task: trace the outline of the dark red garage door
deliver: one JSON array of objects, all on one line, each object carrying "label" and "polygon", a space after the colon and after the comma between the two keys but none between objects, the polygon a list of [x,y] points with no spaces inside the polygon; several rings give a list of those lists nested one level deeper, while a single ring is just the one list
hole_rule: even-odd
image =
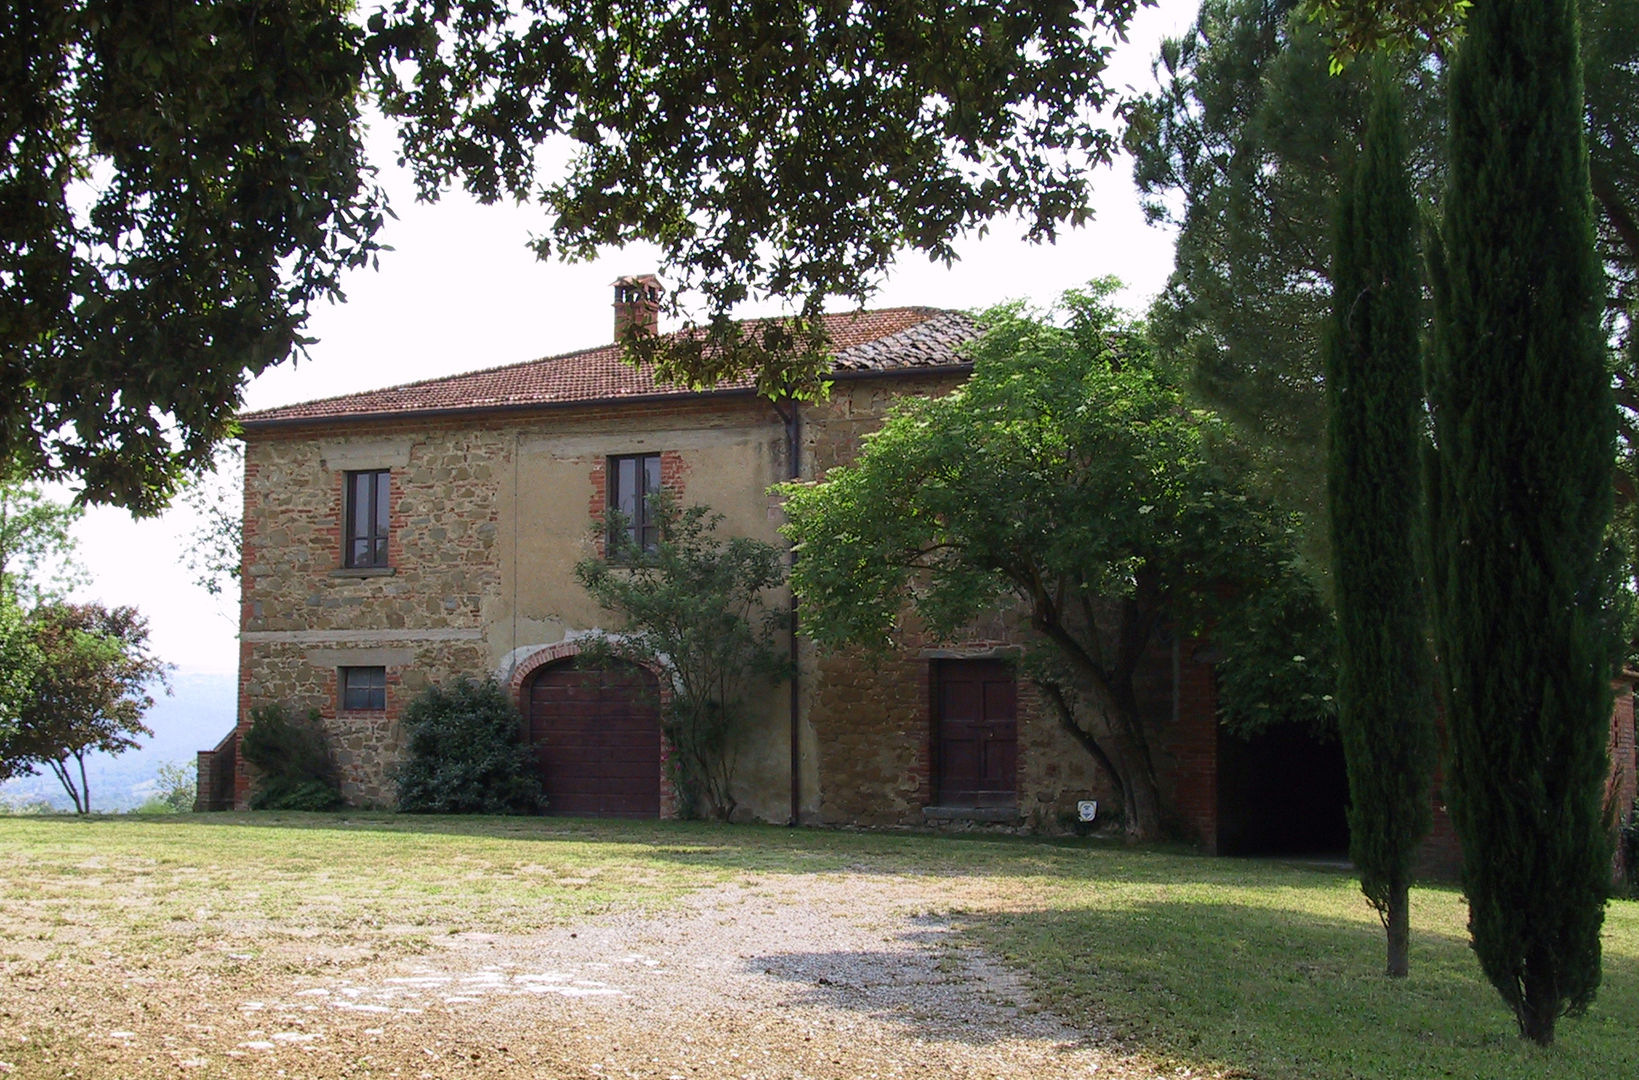
[{"label": "dark red garage door", "polygon": [[991,660],[939,661],[934,670],[936,797],[941,805],[965,807],[1008,807],[1017,804],[1016,764],[1017,754],[1016,689],[1012,665]]},{"label": "dark red garage door", "polygon": [[656,818],[660,809],[661,741],[655,678],[637,665],[617,664],[603,669],[560,665],[544,669],[531,682],[528,697],[529,726],[551,815]]}]

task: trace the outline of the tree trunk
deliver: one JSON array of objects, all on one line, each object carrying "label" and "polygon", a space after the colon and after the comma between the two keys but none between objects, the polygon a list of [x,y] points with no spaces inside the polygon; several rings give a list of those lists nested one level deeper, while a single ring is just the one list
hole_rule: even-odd
[{"label": "tree trunk", "polygon": [[1522,993],[1516,1007],[1516,1017],[1522,1037],[1543,1046],[1549,1046],[1554,1042],[1556,1021],[1562,1006],[1564,996],[1556,976],[1558,965],[1546,949],[1538,947],[1527,951],[1521,986]]},{"label": "tree trunk", "polygon": [[[1038,683],[1058,715],[1062,727],[1098,762],[1121,789],[1124,829],[1130,840],[1149,841],[1160,838],[1161,802],[1159,788],[1136,716],[1101,717],[1091,725],[1095,731],[1083,725],[1061,686],[1046,681]],[[1118,707],[1112,701],[1109,707],[1114,712]]]},{"label": "tree trunk", "polygon": [[1384,920],[1387,942],[1387,957],[1386,974],[1392,978],[1405,978],[1409,972],[1409,890],[1407,882],[1402,878],[1391,883]]},{"label": "tree trunk", "polygon": [[75,754],[80,776],[80,790],[82,803],[81,814],[88,814],[90,809],[89,785],[86,773],[84,751]]}]

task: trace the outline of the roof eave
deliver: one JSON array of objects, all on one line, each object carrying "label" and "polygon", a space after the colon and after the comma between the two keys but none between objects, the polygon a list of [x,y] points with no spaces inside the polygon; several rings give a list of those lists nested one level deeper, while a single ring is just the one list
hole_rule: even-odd
[{"label": "roof eave", "polygon": [[[478,406],[461,406],[262,419],[244,418],[238,421],[241,433],[360,423],[370,424],[455,418],[557,412],[571,409],[706,401],[725,398],[736,399],[759,396],[753,386],[677,393],[631,395],[558,401],[506,403]],[[890,369],[861,369],[832,372],[828,378],[832,381],[858,381],[870,379],[912,377],[922,375],[966,375],[972,372],[972,361],[957,364],[895,367]]]}]

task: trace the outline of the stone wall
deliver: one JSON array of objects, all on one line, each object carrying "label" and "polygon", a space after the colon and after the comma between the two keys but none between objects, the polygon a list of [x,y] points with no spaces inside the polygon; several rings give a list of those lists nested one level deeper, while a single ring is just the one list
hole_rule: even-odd
[{"label": "stone wall", "polygon": [[[929,642],[911,625],[900,634],[901,652],[883,658],[847,651],[815,656],[806,714],[815,744],[820,800],[814,819],[822,823],[873,826],[925,824],[924,809],[934,801],[934,721],[930,698],[933,663],[942,658],[1017,657],[1030,631],[1015,617],[1000,612],[946,643]],[[1186,656],[1175,665],[1170,646],[1153,651],[1138,680],[1141,713],[1154,736],[1157,766],[1176,832],[1210,848],[1216,841],[1216,795],[1212,775],[1216,750],[1216,701],[1210,666]],[[1103,813],[1120,807],[1120,792],[1058,720],[1027,677],[1018,682],[1018,824],[1051,831],[1069,827],[1080,799],[1099,799]],[[898,395],[896,383],[861,380],[838,383],[830,400],[810,410],[804,432],[808,471],[816,477],[854,458],[864,437],[877,428]],[[912,384],[918,393],[946,393],[960,380],[927,377]]]},{"label": "stone wall", "polygon": [[[611,454],[660,453],[665,485],[687,503],[702,502],[725,515],[723,532],[781,543],[779,500],[767,488],[789,476],[785,422],[764,400],[726,395],[629,406],[607,405],[409,421],[252,428],[247,437],[240,722],[256,707],[279,701],[298,713],[316,708],[331,739],[350,804],[390,807],[402,709],[423,687],[465,675],[494,675],[521,695],[520,668],[552,650],[573,652],[588,634],[619,630],[572,579],[576,561],[598,555],[605,465]],[[796,811],[799,821],[919,826],[934,795],[929,673],[940,658],[1016,655],[1026,629],[998,613],[951,644],[908,635],[904,651],[885,660],[801,647],[796,735]],[[1051,830],[1070,820],[1078,798],[1120,802],[1088,757],[1022,679],[1019,688],[1018,821]],[[961,376],[917,371],[886,378],[840,378],[829,401],[801,407],[801,473],[811,478],[851,459],[894,401],[909,393],[941,393],[958,384]],[[1198,717],[1212,715],[1210,678],[1191,673],[1175,698],[1170,666],[1149,678],[1146,709],[1164,734],[1157,753],[1185,821],[1210,845],[1210,782]],[[751,817],[782,822],[791,816],[793,752],[788,687],[770,687],[743,748],[737,796]],[[390,472],[389,567],[350,570],[342,566],[345,473],[373,468]],[[386,709],[361,713],[339,709],[338,672],[357,666],[382,666],[387,672]],[[254,779],[242,768],[235,787],[242,806]]]},{"label": "stone wall", "polygon": [[[392,805],[390,774],[400,752],[399,715],[422,687],[464,675],[509,678],[521,659],[552,646],[618,628],[572,578],[576,560],[597,556],[604,462],[613,454],[659,452],[665,486],[689,502],[703,502],[725,515],[723,532],[778,542],[779,509],[765,489],[785,475],[785,427],[768,403],[741,397],[655,405],[547,410],[538,415],[276,428],[247,433],[240,707],[242,727],[255,707],[278,702],[299,713],[317,709],[332,740],[348,802],[363,806]],[[783,820],[788,789],[785,694],[771,686],[742,764],[743,801],[757,817]],[[348,471],[388,469],[390,473],[389,566],[351,569],[342,566],[344,486]],[[388,683],[385,710],[349,713],[339,708],[340,668],[384,666]],[[253,778],[242,765],[235,785],[240,806],[248,799]]]}]

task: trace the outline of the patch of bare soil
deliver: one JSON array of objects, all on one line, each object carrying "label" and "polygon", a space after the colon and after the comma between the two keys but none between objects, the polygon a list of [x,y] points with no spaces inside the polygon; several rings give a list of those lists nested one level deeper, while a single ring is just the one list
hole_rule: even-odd
[{"label": "patch of bare soil", "polygon": [[[316,956],[310,948],[297,963],[273,949],[238,969],[170,962],[162,979],[131,971],[36,971],[11,986],[23,995],[0,1005],[0,1076],[85,1077],[635,1077],[680,1080],[696,1078],[1088,1078],[1154,1075],[1104,1042],[1098,1030],[1076,1027],[1034,1004],[1019,980],[973,946],[959,942],[944,911],[964,902],[961,882],[849,875],[748,880],[700,893],[663,915],[607,915],[527,938],[466,934],[440,939],[412,957]],[[44,1017],[29,1005],[30,982],[41,1000],[65,1001]],[[75,979],[72,994],[46,994],[46,982]]]}]

